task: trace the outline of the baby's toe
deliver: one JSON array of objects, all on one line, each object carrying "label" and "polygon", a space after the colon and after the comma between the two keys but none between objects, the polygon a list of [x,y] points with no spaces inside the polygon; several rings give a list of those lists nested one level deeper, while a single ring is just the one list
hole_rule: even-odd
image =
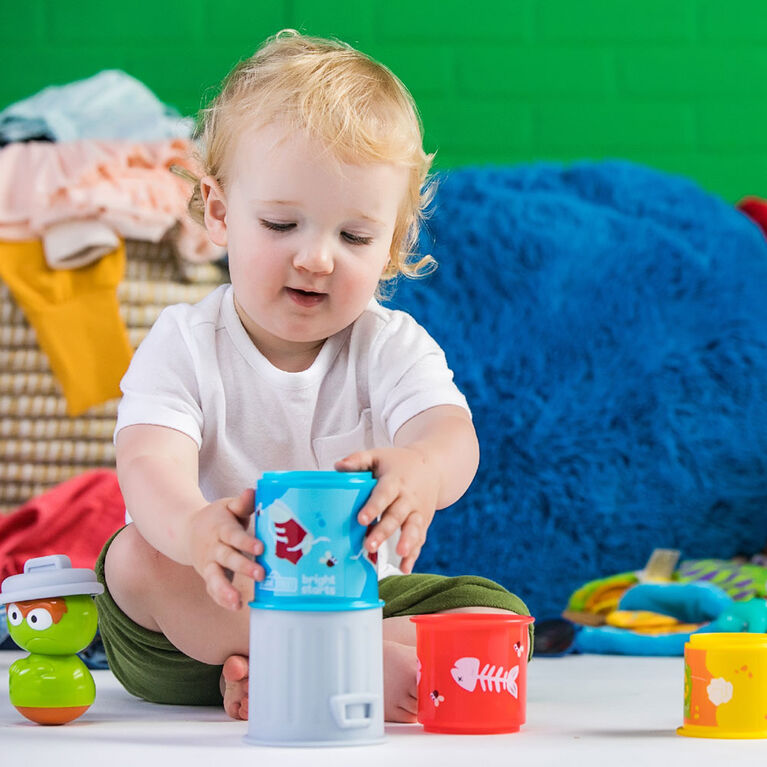
[{"label": "baby's toe", "polygon": [[247,719],[248,713],[248,695],[247,682],[227,683],[223,694],[224,698],[224,708],[226,713],[233,719]]},{"label": "baby's toe", "polygon": [[225,682],[230,683],[240,681],[247,678],[248,672],[248,658],[241,655],[232,655],[227,658],[223,666],[222,673]]},{"label": "baby's toe", "polygon": [[247,719],[248,713],[248,659],[243,656],[234,655],[226,659],[222,671],[222,692],[225,712],[234,719]]}]

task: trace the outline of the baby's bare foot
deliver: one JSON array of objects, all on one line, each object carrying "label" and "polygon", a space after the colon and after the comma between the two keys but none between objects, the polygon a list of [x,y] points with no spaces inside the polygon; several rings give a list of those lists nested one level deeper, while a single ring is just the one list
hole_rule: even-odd
[{"label": "baby's bare foot", "polygon": [[241,719],[246,720],[248,716],[248,658],[240,655],[232,655],[224,662],[221,679],[221,689],[224,699],[224,708],[227,714],[234,719]]},{"label": "baby's bare foot", "polygon": [[[395,722],[415,722],[417,706],[415,675],[416,660],[414,647],[393,642],[384,641],[384,698],[385,720]],[[226,659],[223,667],[221,681],[221,688],[224,699],[224,709],[229,716],[235,719],[248,719],[248,659],[240,655],[233,655]]]}]

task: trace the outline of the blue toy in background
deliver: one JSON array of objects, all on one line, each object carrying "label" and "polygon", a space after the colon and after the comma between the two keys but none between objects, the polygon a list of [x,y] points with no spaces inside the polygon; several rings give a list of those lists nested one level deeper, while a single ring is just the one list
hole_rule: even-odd
[{"label": "blue toy in background", "polygon": [[6,611],[4,606],[0,606],[0,649],[10,649],[13,645],[8,642],[9,636],[7,625],[7,620]]},{"label": "blue toy in background", "polygon": [[764,633],[767,629],[767,602],[759,597],[736,602],[721,588],[711,583],[691,582],[689,583],[641,584],[628,588],[617,606],[622,611],[643,611],[676,618],[685,625],[700,624],[695,630],[675,630],[671,625],[667,632],[647,634],[610,626],[580,626],[575,634],[572,650],[588,653],[660,656],[683,656],[685,644],[693,633],[745,632]]}]

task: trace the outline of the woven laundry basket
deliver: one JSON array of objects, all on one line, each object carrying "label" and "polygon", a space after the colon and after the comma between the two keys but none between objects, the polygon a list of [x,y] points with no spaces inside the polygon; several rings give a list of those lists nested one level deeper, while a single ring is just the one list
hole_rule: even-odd
[{"label": "woven laundry basket", "polygon": [[[114,467],[113,435],[118,399],[105,402],[74,418],[67,417],[65,399],[43,352],[39,349],[35,334],[4,283],[0,282],[0,512],[7,512],[62,481],[90,469]],[[126,241],[126,277],[118,287],[120,310],[134,348],[138,345],[164,307],[179,302],[196,303],[226,279],[225,271],[213,264],[190,265],[179,261],[171,242],[151,243],[140,241]]]}]

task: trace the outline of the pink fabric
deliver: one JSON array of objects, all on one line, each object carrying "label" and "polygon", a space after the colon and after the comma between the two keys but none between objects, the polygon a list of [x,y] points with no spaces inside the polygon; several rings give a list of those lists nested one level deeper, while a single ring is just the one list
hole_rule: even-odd
[{"label": "pink fabric", "polygon": [[210,241],[204,228],[192,220],[187,211],[187,202],[192,190],[190,184],[169,171],[171,165],[176,164],[198,173],[191,157],[192,142],[184,138],[152,142],[139,142],[110,140],[86,140],[56,143],[46,142],[11,143],[0,151],[0,240],[23,240],[41,237],[49,225],[69,220],[97,219],[108,225],[125,238],[157,241],[178,222],[180,226],[174,236],[180,254],[184,259],[195,262],[214,260],[223,254],[222,249]]}]

